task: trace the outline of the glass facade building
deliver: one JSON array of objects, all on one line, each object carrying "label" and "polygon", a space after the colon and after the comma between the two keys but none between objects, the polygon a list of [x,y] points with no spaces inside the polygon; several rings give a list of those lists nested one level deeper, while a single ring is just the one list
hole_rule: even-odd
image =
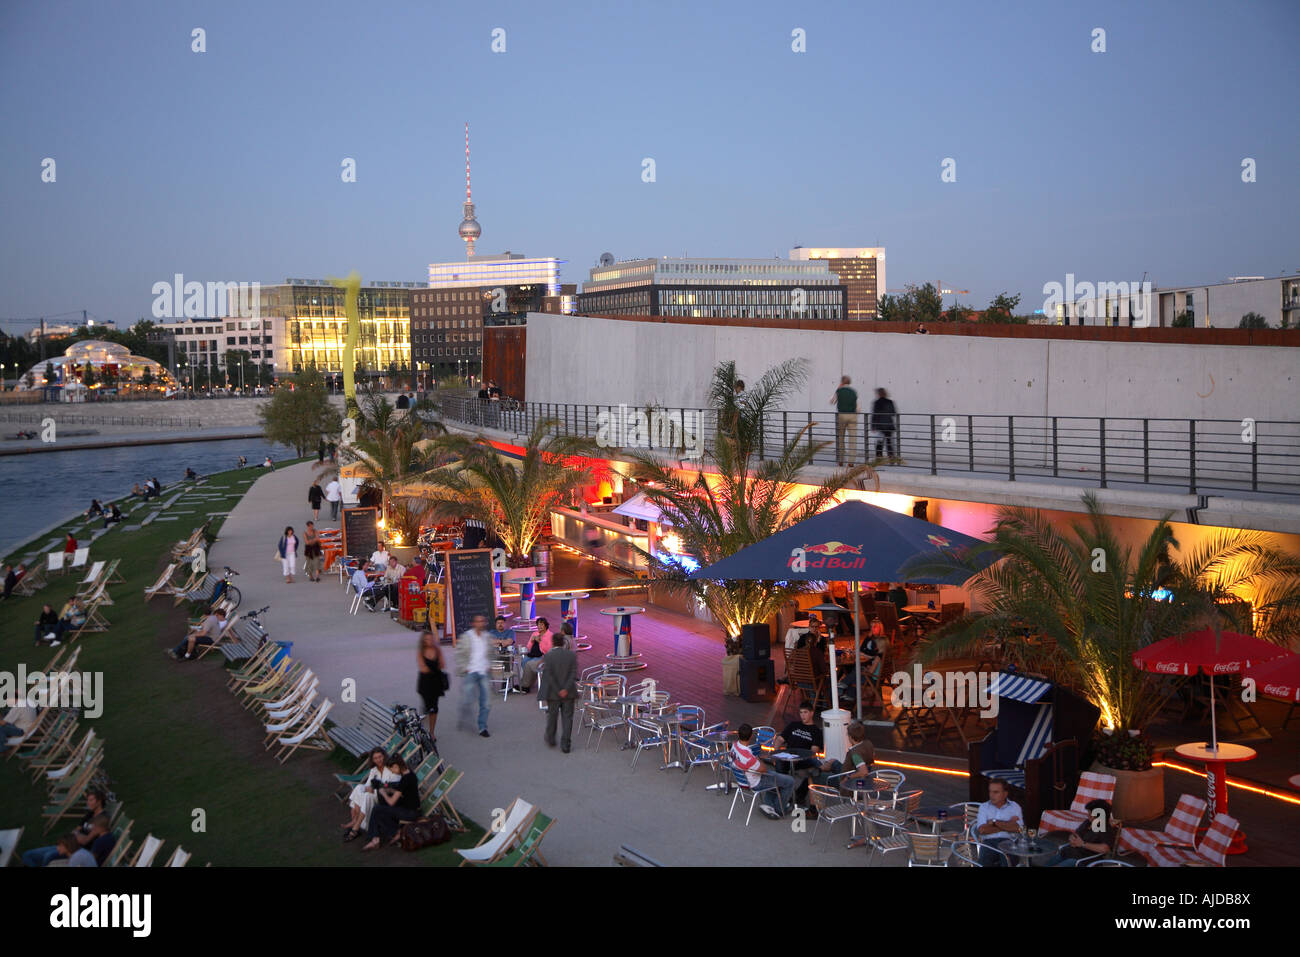
[{"label": "glass facade building", "polygon": [[663,259],[630,260],[592,268],[577,301],[579,313],[632,315],[762,319],[806,319],[839,320],[847,317],[846,287],[824,261],[797,262],[782,260],[718,259]]},{"label": "glass facade building", "polygon": [[878,301],[885,289],[885,247],[796,247],[791,250],[790,259],[800,261],[825,261],[847,290],[847,318],[854,320],[872,320],[878,318]]}]

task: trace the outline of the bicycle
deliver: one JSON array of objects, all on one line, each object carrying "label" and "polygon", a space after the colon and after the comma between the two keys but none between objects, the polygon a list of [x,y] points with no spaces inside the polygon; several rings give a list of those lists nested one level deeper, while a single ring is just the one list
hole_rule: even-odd
[{"label": "bicycle", "polygon": [[224,575],[217,583],[210,598],[205,601],[210,606],[214,605],[224,597],[230,602],[229,608],[231,612],[237,609],[243,597],[238,588],[231,584],[231,578],[240,574],[228,566],[224,566]]},{"label": "bicycle", "polygon": [[393,706],[393,723],[394,729],[415,742],[417,746],[417,753],[409,763],[413,768],[419,765],[429,753],[440,756],[435,743],[430,735],[419,711],[412,706],[396,703]]}]

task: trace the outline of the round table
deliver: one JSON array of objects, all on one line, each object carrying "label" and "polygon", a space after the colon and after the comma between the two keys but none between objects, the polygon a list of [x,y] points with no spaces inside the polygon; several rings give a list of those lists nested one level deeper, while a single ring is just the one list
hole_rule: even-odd
[{"label": "round table", "polygon": [[647,668],[648,664],[640,660],[641,655],[632,650],[632,620],[634,615],[646,612],[645,607],[631,606],[618,606],[601,609],[600,614],[614,618],[614,653],[606,655],[610,663],[608,670],[619,672],[627,672]]},{"label": "round table", "polygon": [[1289,780],[1289,784],[1294,788],[1300,791],[1300,774],[1290,777]]},{"label": "round table", "polygon": [[503,587],[518,586],[519,590],[519,618],[533,620],[536,616],[536,589],[537,585],[546,583],[546,578],[528,576],[508,579],[503,582]]},{"label": "round table", "polygon": [[[1208,742],[1195,742],[1177,746],[1174,751],[1178,756],[1206,764],[1207,796],[1211,815],[1228,812],[1228,795],[1225,764],[1252,760],[1257,754],[1252,748],[1241,745],[1219,742],[1217,752],[1211,748]],[[1227,854],[1241,854],[1247,852],[1244,833],[1240,829],[1234,833]]]},{"label": "round table", "polygon": [[1022,836],[1010,839],[990,842],[989,846],[1001,851],[1014,860],[1024,860],[1027,866],[1031,866],[1034,862],[1048,859],[1056,853],[1056,847],[1051,843],[1036,839],[1032,839]]},{"label": "round table", "polygon": [[547,596],[559,600],[562,620],[570,624],[573,636],[573,648],[574,652],[589,650],[592,646],[585,635],[580,634],[578,622],[578,600],[590,598],[589,592],[574,592],[570,591]]}]

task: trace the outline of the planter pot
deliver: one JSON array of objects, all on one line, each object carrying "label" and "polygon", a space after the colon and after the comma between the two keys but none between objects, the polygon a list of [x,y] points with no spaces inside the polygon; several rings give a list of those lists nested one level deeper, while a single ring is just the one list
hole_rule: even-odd
[{"label": "planter pot", "polygon": [[1112,802],[1113,814],[1126,824],[1150,821],[1163,815],[1165,811],[1163,768],[1154,768],[1144,771],[1132,771],[1116,769],[1094,762],[1090,770],[1114,776],[1116,780],[1115,794]]}]

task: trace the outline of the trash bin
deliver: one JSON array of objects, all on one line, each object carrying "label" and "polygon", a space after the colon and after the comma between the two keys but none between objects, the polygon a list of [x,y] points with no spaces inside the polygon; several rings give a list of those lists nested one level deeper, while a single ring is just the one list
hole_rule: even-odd
[{"label": "trash bin", "polygon": [[282,660],[291,655],[293,645],[293,641],[276,641],[275,643],[280,646],[281,650],[276,653],[271,662],[272,667],[278,665]]}]

